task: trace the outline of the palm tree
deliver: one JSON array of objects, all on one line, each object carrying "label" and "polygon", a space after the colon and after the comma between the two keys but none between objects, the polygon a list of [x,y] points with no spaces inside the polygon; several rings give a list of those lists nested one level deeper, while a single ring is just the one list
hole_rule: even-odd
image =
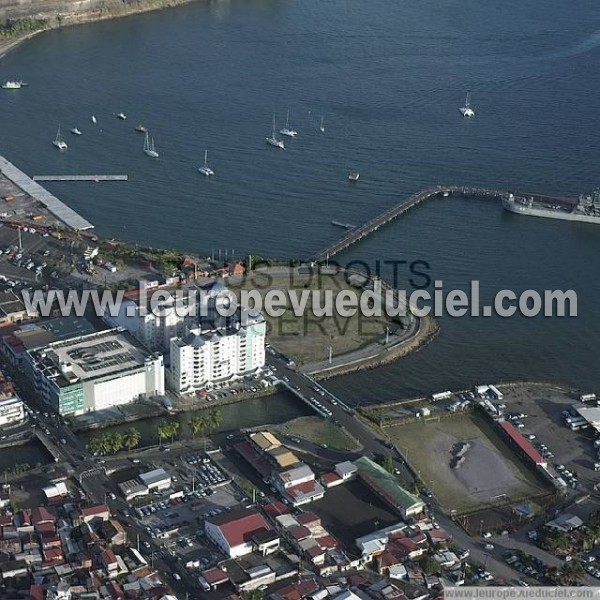
[{"label": "palm tree", "polygon": [[558,576],[558,580],[561,585],[568,586],[576,584],[585,576],[585,572],[579,560],[572,560],[567,562],[559,569]]},{"label": "palm tree", "polygon": [[169,432],[171,439],[171,443],[173,443],[173,439],[175,435],[177,435],[180,429],[180,423],[177,421],[172,421],[169,425]]},{"label": "palm tree", "polygon": [[123,448],[124,442],[124,435],[119,432],[115,432],[111,434],[107,434],[107,443],[110,450],[114,455]]},{"label": "palm tree", "polygon": [[189,427],[191,431],[194,438],[199,434],[203,432],[205,428],[205,423],[203,417],[192,417],[189,422]]},{"label": "palm tree", "polygon": [[569,545],[569,541],[568,537],[565,532],[559,531],[554,531],[546,540],[546,544],[549,550],[553,552],[566,549]]},{"label": "palm tree", "polygon": [[157,433],[159,440],[159,445],[161,445],[164,439],[168,438],[170,434],[170,423],[166,421],[162,421],[157,428]]},{"label": "palm tree", "polygon": [[125,432],[124,437],[124,444],[130,452],[133,448],[137,447],[141,439],[141,433],[136,428],[132,427]]},{"label": "palm tree", "polygon": [[208,416],[208,422],[210,430],[216,430],[220,425],[222,421],[222,416],[220,411],[216,410],[211,410]]}]

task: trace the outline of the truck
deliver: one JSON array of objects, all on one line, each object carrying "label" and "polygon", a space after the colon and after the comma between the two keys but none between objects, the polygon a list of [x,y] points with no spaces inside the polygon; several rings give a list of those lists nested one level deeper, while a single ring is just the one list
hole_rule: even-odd
[{"label": "truck", "polygon": [[595,393],[590,393],[586,394],[583,394],[579,396],[579,401],[586,403],[584,402],[594,401],[598,398],[597,397]]},{"label": "truck", "polygon": [[489,384],[489,390],[495,399],[500,400],[500,402],[503,398],[503,394],[498,390],[498,388],[493,385]]}]

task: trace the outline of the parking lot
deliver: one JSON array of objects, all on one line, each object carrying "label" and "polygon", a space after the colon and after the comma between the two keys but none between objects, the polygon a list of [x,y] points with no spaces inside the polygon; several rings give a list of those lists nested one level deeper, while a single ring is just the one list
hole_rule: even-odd
[{"label": "parking lot", "polygon": [[[168,554],[179,562],[180,566],[190,572],[215,565],[223,557],[204,537],[204,520],[235,508],[247,500],[246,496],[231,480],[228,474],[218,463],[214,456],[201,452],[189,452],[159,464],[171,475],[171,489],[131,500],[131,509],[126,514],[136,520],[149,539],[141,543],[147,554]],[[121,474],[121,479],[132,477],[132,471]],[[143,465],[143,471],[158,466],[151,464]]]},{"label": "parking lot", "polygon": [[573,406],[585,406],[574,397],[565,392],[539,385],[532,385],[513,389],[509,388],[503,389],[507,415],[524,436],[528,438],[547,460],[550,466],[571,488],[578,489],[590,488],[600,481],[599,473],[594,471],[594,463],[598,462],[598,451],[593,444],[597,436],[591,428],[580,429],[574,432],[565,420],[567,415]]}]

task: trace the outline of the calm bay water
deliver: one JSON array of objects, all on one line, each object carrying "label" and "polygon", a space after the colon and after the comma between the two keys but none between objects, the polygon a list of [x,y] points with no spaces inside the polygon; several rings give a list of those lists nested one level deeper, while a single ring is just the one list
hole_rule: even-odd
[{"label": "calm bay water", "polygon": [[[559,1],[509,0],[495,7],[474,0],[408,3],[392,1],[237,0],[203,4],[46,33],[23,46],[0,63],[1,77],[27,79],[29,89],[0,95],[0,152],[29,173],[128,173],[127,184],[55,184],[48,187],[97,226],[98,234],[208,254],[213,247],[272,256],[307,256],[340,235],[331,219],[360,223],[422,187],[444,182],[574,195],[600,184],[597,167],[600,143],[596,128],[600,49],[600,7],[590,0],[570,4]],[[385,368],[335,379],[330,387],[357,402],[378,402],[401,395],[463,385],[483,379],[553,379],[593,390],[599,386],[596,364],[600,340],[596,305],[600,227],[522,218],[503,213],[496,203],[455,199],[425,205],[346,252],[340,259],[428,261],[432,278],[442,279],[446,289],[480,279],[484,298],[503,288],[575,288],[580,296],[578,319],[441,319],[441,335],[420,353]],[[282,152],[265,145],[274,111],[282,127],[287,108],[300,135]],[[139,121],[148,127],[162,156],[157,162],[143,156],[141,136],[132,130]],[[465,122],[457,112],[469,88],[478,118]],[[59,120],[71,147],[61,154],[51,146]],[[216,178],[207,181],[196,172],[206,147]],[[350,169],[360,170],[361,182],[353,187],[345,179]],[[67,133],[75,124],[85,133],[79,139]],[[123,123],[113,115],[122,110],[130,117]],[[326,133],[317,131],[323,114]]]}]

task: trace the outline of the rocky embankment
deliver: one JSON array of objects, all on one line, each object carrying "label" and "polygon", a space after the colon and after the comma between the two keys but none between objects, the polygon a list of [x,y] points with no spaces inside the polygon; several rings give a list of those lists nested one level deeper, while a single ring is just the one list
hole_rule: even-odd
[{"label": "rocky embankment", "polygon": [[[27,2],[16,0],[0,0],[0,25],[4,25],[6,35],[0,39],[0,57],[18,43],[44,30],[88,22],[116,18],[138,13],[186,4],[194,0],[66,0],[59,2],[49,0],[34,0]],[[19,22],[25,27],[18,27]],[[16,27],[9,26],[17,23]]]}]

